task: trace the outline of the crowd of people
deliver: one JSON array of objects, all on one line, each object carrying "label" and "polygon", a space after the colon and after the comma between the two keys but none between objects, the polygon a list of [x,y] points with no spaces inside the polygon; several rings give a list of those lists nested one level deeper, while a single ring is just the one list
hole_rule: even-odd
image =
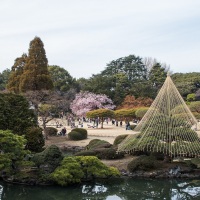
[{"label": "crowd of people", "polygon": [[[84,122],[88,122],[87,127],[90,128],[98,128],[98,126],[101,122],[100,118],[90,119],[84,118],[86,117],[76,119],[72,117],[66,117],[67,123],[67,125],[71,127],[71,129],[76,128],[83,128],[83,126]],[[121,120],[119,121],[115,119],[105,118],[104,121],[107,125],[110,121],[112,124],[113,125],[123,127],[123,121]],[[65,127],[63,127],[59,133],[57,134],[61,136],[65,136],[67,135],[67,131]],[[125,121],[125,129],[127,130],[131,130],[131,126],[129,121]],[[135,118],[132,122],[134,123],[132,124],[138,124],[139,122],[139,120],[135,120]],[[64,116],[63,114],[59,117],[63,120],[64,120]],[[78,121],[78,123],[77,124],[74,122]],[[59,124],[62,126],[64,125]]]}]

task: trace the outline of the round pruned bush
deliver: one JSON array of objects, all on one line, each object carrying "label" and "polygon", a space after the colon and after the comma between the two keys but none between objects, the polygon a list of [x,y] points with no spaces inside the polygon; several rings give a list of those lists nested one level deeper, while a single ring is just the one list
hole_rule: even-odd
[{"label": "round pruned bush", "polygon": [[57,134],[58,130],[56,128],[52,127],[47,127],[46,130],[47,135],[50,136],[57,136]]},{"label": "round pruned bush", "polygon": [[71,130],[73,131],[69,132],[68,137],[70,140],[80,140],[87,139],[87,136],[86,135],[81,133],[82,132],[78,132]]},{"label": "round pruned bush", "polygon": [[71,130],[79,133],[80,133],[85,136],[86,139],[87,137],[87,130],[83,128],[75,128]]},{"label": "round pruned bush", "polygon": [[104,140],[96,139],[94,139],[90,141],[86,148],[90,150],[92,149],[101,148],[108,148],[112,146],[110,143]]},{"label": "round pruned bush", "polygon": [[81,132],[87,134],[87,130],[83,128],[75,128],[73,129],[72,130],[72,131]]},{"label": "round pruned bush", "polygon": [[83,150],[85,151],[78,152],[75,154],[73,155],[78,156],[96,156],[96,152],[92,150]]},{"label": "round pruned bush", "polygon": [[147,171],[153,169],[155,169],[157,164],[157,162],[155,158],[156,157],[143,155],[133,160],[129,163],[127,167],[129,171],[129,172],[133,172],[137,170],[142,170]]},{"label": "round pruned bush", "polygon": [[119,159],[124,157],[124,153],[121,152],[119,153],[118,154],[115,148],[103,148],[101,149],[97,149],[95,150],[97,154],[96,154],[99,159]]},{"label": "round pruned bush", "polygon": [[123,134],[125,135],[120,135],[115,138],[113,145],[117,145],[121,143],[128,135],[129,134]]},{"label": "round pruned bush", "polygon": [[147,107],[141,107],[137,109],[135,113],[136,117],[136,118],[141,119],[142,119],[144,115],[145,115],[149,108]]}]

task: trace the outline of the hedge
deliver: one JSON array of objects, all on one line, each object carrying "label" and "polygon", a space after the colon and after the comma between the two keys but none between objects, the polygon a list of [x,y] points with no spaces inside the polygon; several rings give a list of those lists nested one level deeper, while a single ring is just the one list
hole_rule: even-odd
[{"label": "hedge", "polygon": [[87,139],[87,132],[85,135],[85,132],[79,131],[81,132],[74,131],[74,128],[70,133],[69,131],[68,137],[69,139],[74,140],[80,140]]}]

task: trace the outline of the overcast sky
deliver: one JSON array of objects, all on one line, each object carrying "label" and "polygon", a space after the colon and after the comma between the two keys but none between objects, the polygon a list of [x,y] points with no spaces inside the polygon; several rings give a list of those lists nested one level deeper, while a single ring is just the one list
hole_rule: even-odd
[{"label": "overcast sky", "polygon": [[142,57],[150,57],[155,58],[159,61],[168,64],[172,72],[200,72],[200,0],[105,0],[36,0],[32,1],[24,0],[0,0],[0,73],[7,68],[11,69],[15,59],[24,53],[28,53],[29,43],[36,36],[40,37],[44,44],[49,65],[57,65],[64,68],[74,77],[78,78],[83,77],[87,78],[102,71],[110,61],[132,54]]}]

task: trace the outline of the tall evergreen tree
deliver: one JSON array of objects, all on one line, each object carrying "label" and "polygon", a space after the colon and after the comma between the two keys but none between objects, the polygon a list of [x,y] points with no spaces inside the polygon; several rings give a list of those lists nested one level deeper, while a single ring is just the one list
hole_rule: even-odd
[{"label": "tall evergreen tree", "polygon": [[27,56],[27,54],[22,54],[22,56],[15,59],[15,62],[13,66],[12,67],[11,73],[8,80],[7,88],[8,90],[13,92],[15,93],[19,93],[19,87],[21,76],[23,73],[24,67],[26,62]]},{"label": "tall evergreen tree", "polygon": [[11,71],[10,69],[5,69],[4,72],[3,70],[1,74],[0,72],[0,90],[2,91],[6,89],[6,86],[10,75]]},{"label": "tall evergreen tree", "polygon": [[152,94],[150,96],[154,98],[155,98],[158,91],[162,86],[166,78],[167,74],[167,73],[166,69],[162,67],[160,63],[156,63],[151,69],[149,73],[149,82],[152,88]]},{"label": "tall evergreen tree", "polygon": [[72,88],[77,89],[78,87],[78,82],[77,84],[76,79],[71,76],[68,71],[63,68],[60,67],[56,65],[50,65],[52,66],[48,66],[48,70],[50,74],[54,85],[54,89],[57,91],[66,92],[70,90]]},{"label": "tall evergreen tree", "polygon": [[125,97],[126,95],[131,94],[137,96],[141,96],[145,95],[143,91],[145,90],[145,89],[134,91],[138,88],[138,84],[143,83],[141,84],[146,84],[147,78],[147,69],[145,65],[143,63],[141,58],[137,56],[133,55],[128,55],[130,56],[123,57],[116,60],[111,61],[108,65],[107,63],[107,68],[103,71],[101,73],[102,76],[106,78],[112,78],[112,85],[110,85],[110,88],[106,87],[108,91],[112,92],[112,99],[113,97],[115,105],[120,105]]},{"label": "tall evergreen tree", "polygon": [[35,37],[30,43],[29,52],[24,68],[23,73],[21,76],[20,80],[19,89],[21,92],[25,92],[30,90],[34,91],[37,90],[41,90],[43,89],[48,90],[53,88],[53,83],[49,74],[48,69],[48,61],[46,57],[46,54],[43,43],[39,37]]},{"label": "tall evergreen tree", "polygon": [[6,94],[0,94],[0,130],[12,130],[13,133],[21,135],[26,133],[26,129],[30,127],[37,126],[37,118],[33,110],[30,109],[30,107],[29,103],[23,96],[14,94],[10,94],[4,93]]}]

